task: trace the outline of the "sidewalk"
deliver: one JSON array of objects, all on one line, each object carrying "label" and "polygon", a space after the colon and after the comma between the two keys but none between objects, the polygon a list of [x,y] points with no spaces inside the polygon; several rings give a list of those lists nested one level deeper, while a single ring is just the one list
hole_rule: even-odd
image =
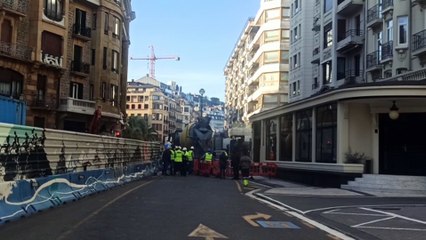
[{"label": "sidewalk", "polygon": [[270,178],[260,176],[256,176],[251,181],[255,184],[269,188],[264,191],[264,193],[269,194],[287,195],[296,196],[337,196],[335,197],[342,196],[365,196],[364,194],[338,188],[325,188],[309,186],[301,184],[286,181],[274,178],[268,179]]}]

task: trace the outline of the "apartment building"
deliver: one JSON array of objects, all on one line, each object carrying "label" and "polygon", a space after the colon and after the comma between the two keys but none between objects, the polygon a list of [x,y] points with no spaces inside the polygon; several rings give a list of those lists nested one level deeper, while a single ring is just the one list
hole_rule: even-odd
[{"label": "apartment building", "polygon": [[127,90],[127,103],[126,107],[127,111],[127,115],[130,117],[135,116],[141,117],[148,121],[148,123],[158,134],[159,140],[163,140],[168,137],[169,131],[169,116],[168,99],[159,87],[149,84],[142,83],[138,82],[129,82]]},{"label": "apartment building", "polygon": [[182,112],[181,99],[175,97],[175,91],[170,89],[176,89],[176,82],[170,85],[164,84],[148,76],[146,76],[137,80],[133,80],[127,83],[127,99],[126,110],[127,116],[138,116],[148,120],[148,124],[159,134],[159,140],[165,142],[171,133],[173,133],[178,129],[182,129],[183,125],[183,119],[184,113]]},{"label": "apartment building", "polygon": [[129,23],[134,17],[131,7],[130,0],[81,0],[77,1],[61,0],[32,1],[20,0],[15,1],[1,0],[0,5],[2,13],[0,18],[1,36],[0,69],[2,77],[0,81],[2,95],[7,95],[27,102],[28,108],[26,125],[53,128],[84,132],[90,131],[90,125],[96,108],[102,109],[102,117],[97,125],[103,129],[113,129],[120,128],[122,117],[125,110],[125,100],[129,38]]},{"label": "apartment building", "polygon": [[[425,66],[426,46],[426,2],[418,0],[404,1],[380,0],[321,0],[309,2],[298,0],[293,0],[292,5],[292,28],[299,27],[296,5],[304,16],[313,16],[312,20],[306,18],[306,25],[301,17],[302,34],[301,39],[295,39],[293,28],[291,47],[291,53],[299,59],[297,51],[298,41],[305,39],[303,27],[312,28],[312,33],[306,33],[308,38],[312,38],[312,54],[301,59],[302,69],[311,67],[312,76],[298,77],[296,69],[292,68],[290,84],[300,80],[300,96],[289,97],[289,104],[262,112],[250,118],[253,123],[253,145],[254,159],[262,161],[267,160],[278,161],[282,175],[294,180],[308,180],[312,183],[334,184],[364,172],[379,174],[414,175],[426,175],[426,166],[423,160],[426,156],[424,134],[426,130],[424,123],[426,116],[426,103],[423,99],[426,95],[426,70]],[[367,157],[357,162],[353,162],[354,153],[361,154]],[[293,57],[291,65],[296,63]],[[307,87],[311,83],[312,88]]]},{"label": "apartment building", "polygon": [[226,82],[225,103],[226,101],[225,113],[227,117],[226,122],[226,127],[229,131],[229,135],[246,135],[246,138],[251,138],[251,125],[249,119],[253,115],[265,110],[284,104],[288,101],[289,59],[290,25],[290,0],[262,0],[258,11],[255,18],[249,19],[228,61],[224,71]]}]

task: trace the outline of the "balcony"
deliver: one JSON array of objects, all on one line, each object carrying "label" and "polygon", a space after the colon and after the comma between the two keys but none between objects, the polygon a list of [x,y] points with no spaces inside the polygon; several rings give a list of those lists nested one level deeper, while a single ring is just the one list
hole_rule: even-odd
[{"label": "balcony", "polygon": [[0,55],[1,55],[18,59],[26,61],[31,61],[32,59],[32,55],[33,49],[26,46],[13,44],[1,41],[0,42]]},{"label": "balcony", "polygon": [[69,98],[60,99],[60,104],[59,111],[68,112],[91,115],[94,113],[95,109],[96,102],[94,101],[85,100],[81,99],[76,99],[68,97]]},{"label": "balcony", "polygon": [[377,70],[382,68],[382,64],[381,66],[379,59],[380,59],[380,50],[379,52],[378,50],[371,53],[367,54],[366,70],[369,71]]},{"label": "balcony", "polygon": [[338,0],[337,13],[338,14],[344,16],[349,16],[361,10],[364,4],[364,0]]},{"label": "balcony", "polygon": [[393,0],[383,0],[382,5],[382,13],[384,16],[387,12],[392,11],[393,11],[394,5]]},{"label": "balcony", "polygon": [[90,64],[79,61],[77,61],[73,60],[72,62],[71,60],[71,71],[75,74],[86,77],[90,72]]},{"label": "balcony", "polygon": [[41,62],[43,62],[45,64],[50,65],[56,67],[62,68],[63,64],[63,57],[61,56],[55,56],[47,53],[43,53],[43,51],[41,51],[40,54]]},{"label": "balcony", "polygon": [[336,49],[339,53],[343,53],[342,54],[351,52],[355,50],[360,50],[362,47],[364,43],[364,31],[357,29],[352,29],[347,31],[346,32],[345,37],[337,43]]},{"label": "balcony", "polygon": [[425,80],[426,78],[426,69],[422,69],[420,70],[408,72],[401,74],[395,76],[390,78],[382,79],[379,81],[418,81]]},{"label": "balcony", "polygon": [[0,2],[0,11],[4,11],[14,15],[21,16],[26,16],[27,9],[28,7],[29,1],[25,0],[3,0],[1,1]]},{"label": "balcony", "polygon": [[363,70],[361,69],[348,69],[344,72],[337,72],[337,79],[339,80],[344,79],[345,81],[345,85],[354,84],[355,84],[361,81],[363,77]]},{"label": "balcony", "polygon": [[379,4],[377,4],[369,9],[368,8],[367,15],[367,27],[370,28],[374,28],[382,24],[381,7]]},{"label": "balcony", "polygon": [[412,54],[415,56],[419,56],[426,55],[426,30],[423,30],[419,32],[412,35]]},{"label": "balcony", "polygon": [[80,25],[74,24],[73,27],[73,37],[78,38],[85,41],[89,41],[91,38],[91,28],[88,28]]},{"label": "balcony", "polygon": [[419,4],[422,9],[425,9],[426,7],[426,0],[411,0],[412,4],[412,5]]},{"label": "balcony", "polygon": [[[53,96],[48,97],[45,96],[35,95],[33,100],[30,102],[29,106],[33,109],[50,111],[53,110],[55,110],[57,106],[56,103],[56,98]],[[46,99],[47,98],[47,101]]]},{"label": "balcony", "polygon": [[382,49],[381,60],[380,58],[381,63],[392,60],[393,58],[393,41],[390,41],[382,45]]}]

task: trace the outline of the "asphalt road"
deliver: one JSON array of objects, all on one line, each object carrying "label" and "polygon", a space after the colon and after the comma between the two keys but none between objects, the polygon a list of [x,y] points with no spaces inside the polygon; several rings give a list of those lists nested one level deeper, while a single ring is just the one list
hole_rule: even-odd
[{"label": "asphalt road", "polygon": [[194,176],[183,177],[179,176],[159,176],[127,184],[59,207],[35,214],[29,217],[0,226],[0,235],[2,240],[11,239],[156,239],[231,239],[258,240],[266,239],[270,240],[279,239],[334,239],[332,236],[308,223],[253,199],[242,193],[251,190],[242,188],[236,181]]}]

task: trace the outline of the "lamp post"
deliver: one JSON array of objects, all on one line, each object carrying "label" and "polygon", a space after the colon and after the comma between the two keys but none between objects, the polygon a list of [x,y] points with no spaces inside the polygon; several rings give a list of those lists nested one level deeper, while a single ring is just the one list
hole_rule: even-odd
[{"label": "lamp post", "polygon": [[199,91],[200,95],[201,95],[200,104],[200,117],[203,117],[203,96],[205,92],[205,91],[202,87]]}]

